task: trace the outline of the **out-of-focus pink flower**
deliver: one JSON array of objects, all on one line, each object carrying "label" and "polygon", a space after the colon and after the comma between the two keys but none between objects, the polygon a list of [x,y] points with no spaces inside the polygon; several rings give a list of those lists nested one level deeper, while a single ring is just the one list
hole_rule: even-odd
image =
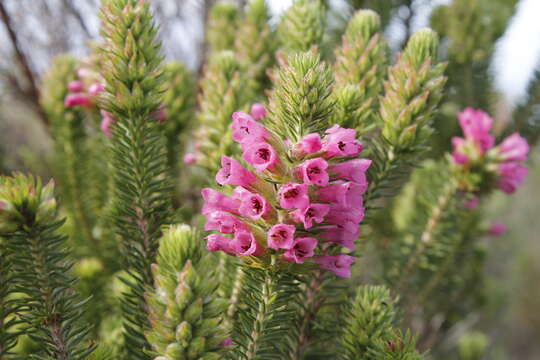
[{"label": "out-of-focus pink flower", "polygon": [[65,99],[64,104],[66,107],[74,107],[76,106],[89,107],[92,105],[92,101],[88,95],[84,93],[79,92],[77,93],[71,93],[67,95]]},{"label": "out-of-focus pink flower", "polygon": [[315,258],[315,262],[319,263],[321,268],[332,272],[338,276],[346,278],[351,278],[351,272],[350,265],[355,261],[354,257],[347,255],[337,255],[335,256],[322,256]]},{"label": "out-of-focus pink flower", "polygon": [[327,172],[328,164],[324,159],[320,158],[315,158],[306,161],[302,164],[300,166],[298,170],[305,184],[321,186],[327,185],[329,180],[329,176]]},{"label": "out-of-focus pink flower", "polygon": [[232,339],[230,338],[226,338],[226,339],[219,343],[218,345],[224,347],[232,346],[233,344]]},{"label": "out-of-focus pink flower", "polygon": [[68,90],[71,92],[83,92],[85,88],[84,84],[82,81],[78,80],[73,80],[75,81],[71,81],[68,85]]},{"label": "out-of-focus pink flower", "polygon": [[280,198],[280,206],[285,209],[304,209],[309,205],[308,186],[305,184],[291,183],[287,183],[280,188],[278,193]]},{"label": "out-of-focus pink flower", "polygon": [[518,187],[522,185],[528,174],[528,170],[526,166],[513,162],[506,162],[499,165],[499,177],[498,187],[504,192],[510,194],[514,193]]},{"label": "out-of-focus pink flower", "polygon": [[506,138],[501,144],[497,146],[500,156],[506,161],[526,161],[529,150],[529,146],[526,140],[518,134],[514,133]]},{"label": "out-of-focus pink flower", "polygon": [[272,226],[268,232],[267,239],[268,243],[268,247],[274,249],[292,249],[294,242],[294,236],[296,229],[294,225],[282,224],[277,224]]},{"label": "out-of-focus pink flower", "polygon": [[256,142],[249,145],[246,149],[243,154],[243,158],[258,171],[261,172],[265,170],[271,170],[275,168],[279,161],[278,156],[274,148],[270,144],[262,142]]},{"label": "out-of-focus pink flower", "polygon": [[314,256],[314,251],[317,245],[317,241],[315,238],[307,237],[302,237],[295,240],[292,248],[286,251],[283,255],[284,259],[288,261],[293,261],[299,264],[303,264],[306,258],[310,258]]},{"label": "out-of-focus pink flower", "polygon": [[341,128],[339,125],[335,125],[326,131],[327,136],[325,138],[323,144],[323,149],[328,157],[341,156],[345,156],[350,157],[359,155],[362,150],[362,145],[356,138],[356,131],[352,129]]},{"label": "out-of-focus pink flower", "polygon": [[260,121],[265,117],[267,113],[265,108],[262,104],[256,103],[252,105],[251,110],[250,112],[255,121]]},{"label": "out-of-focus pink flower", "polygon": [[158,123],[164,123],[166,120],[167,116],[167,112],[165,107],[163,104],[158,108],[159,109],[150,115],[155,118]]},{"label": "out-of-focus pink flower", "polygon": [[470,200],[466,201],[464,205],[467,209],[471,210],[475,210],[479,206],[480,202],[480,198],[477,196],[473,196]]},{"label": "out-of-focus pink flower", "polygon": [[185,164],[191,165],[196,163],[197,161],[197,155],[194,153],[193,153],[190,152],[185,154],[183,160]]},{"label": "out-of-focus pink flower", "polygon": [[494,137],[489,133],[492,127],[493,121],[489,115],[481,110],[477,110],[469,107],[459,114],[459,122],[466,138],[467,139],[471,140],[479,146],[479,149],[483,154],[493,147],[494,143]]},{"label": "out-of-focus pink flower", "polygon": [[492,224],[491,223],[490,229],[489,227],[488,234],[491,236],[496,236],[494,237],[500,236],[505,233],[508,229],[508,228],[504,223],[496,222]]},{"label": "out-of-focus pink flower", "polygon": [[103,92],[105,90],[103,85],[99,83],[93,83],[93,84],[89,86],[88,91],[89,94],[93,96],[96,96]]}]

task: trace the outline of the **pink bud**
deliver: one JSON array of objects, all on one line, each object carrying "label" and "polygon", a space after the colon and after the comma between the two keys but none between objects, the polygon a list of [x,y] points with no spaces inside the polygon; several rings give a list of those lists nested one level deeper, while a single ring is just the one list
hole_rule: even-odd
[{"label": "pink bud", "polygon": [[355,261],[354,257],[347,255],[339,255],[335,256],[322,256],[315,258],[315,262],[319,263],[321,268],[333,272],[335,275],[346,278],[351,278],[351,272],[350,265]]},{"label": "pink bud", "polygon": [[112,118],[108,117],[103,117],[100,124],[100,127],[105,136],[110,137],[113,135],[111,130],[111,126],[114,121]]},{"label": "pink bud", "polygon": [[305,184],[292,183],[288,183],[280,187],[278,194],[280,198],[280,206],[285,209],[304,209],[309,205],[308,186]]},{"label": "pink bud", "polygon": [[497,186],[504,192],[510,194],[515,192],[517,188],[521,186],[525,180],[528,174],[528,170],[526,166],[517,163],[511,162],[506,162],[499,165],[499,172],[500,178]]},{"label": "pink bud", "polygon": [[291,249],[287,250],[283,255],[284,259],[288,261],[294,261],[295,263],[302,264],[304,263],[305,258],[309,258],[314,256],[314,251],[317,245],[317,241],[315,238],[307,237],[302,237],[295,240],[293,245]]},{"label": "pink bud", "polygon": [[243,148],[248,145],[252,143],[258,143],[262,142],[266,139],[269,138],[269,134],[264,126],[259,123],[253,119],[250,115],[242,112],[235,112],[232,116],[233,119],[232,126],[233,131],[232,136],[235,141],[242,144]]},{"label": "pink bud", "polygon": [[265,117],[267,113],[265,107],[261,104],[257,103],[252,105],[251,110],[250,112],[252,116],[256,121],[260,121]]},{"label": "pink bud", "polygon": [[299,143],[295,145],[296,153],[303,154],[311,154],[319,152],[322,148],[322,144],[320,136],[318,133],[312,133],[305,136]]},{"label": "pink bud", "polygon": [[329,180],[329,176],[327,172],[328,164],[324,159],[320,158],[317,158],[308,160],[301,164],[298,170],[305,184],[310,184],[319,186],[323,186],[327,185]]},{"label": "pink bud", "polygon": [[158,108],[159,109],[150,115],[155,118],[158,123],[164,123],[166,120],[167,112],[164,105],[163,104]]},{"label": "pink bud", "polygon": [[268,247],[274,249],[291,249],[293,245],[294,241],[294,234],[296,229],[294,225],[280,224],[272,226],[268,232],[267,238],[268,242]]}]

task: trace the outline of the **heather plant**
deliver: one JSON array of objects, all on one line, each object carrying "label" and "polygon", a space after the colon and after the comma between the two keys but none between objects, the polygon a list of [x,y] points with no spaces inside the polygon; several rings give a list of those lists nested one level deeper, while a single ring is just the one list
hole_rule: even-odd
[{"label": "heather plant", "polygon": [[[93,46],[91,56],[78,60],[64,55],[55,62],[43,83],[41,104],[50,122],[54,148],[53,171],[59,189],[34,177],[17,174],[0,178],[0,358],[172,360],[177,359],[432,359],[453,328],[482,305],[484,252],[479,238],[504,232],[504,224],[490,223],[483,217],[482,204],[497,189],[512,195],[527,177],[528,141],[538,137],[528,104],[519,109],[528,118],[506,128],[502,139],[495,138],[493,118],[445,89],[448,69],[479,60],[459,53],[457,43],[450,42],[447,63],[439,58],[439,36],[430,28],[411,33],[402,49],[394,58],[382,32],[391,15],[389,2],[354,1],[352,6],[375,8],[356,11],[344,27],[341,41],[334,45],[327,29],[328,7],[323,1],[296,0],[274,27],[265,0],[253,0],[240,9],[230,2],[217,2],[208,15],[206,61],[199,79],[180,63],[164,64],[157,26],[147,0],[104,0],[101,11],[102,40]],[[437,132],[444,126],[434,121],[451,117],[437,112],[441,104],[458,103],[463,110],[448,120],[460,126],[463,135],[450,138]],[[463,36],[453,23],[464,5],[459,1],[444,10],[454,17],[439,28],[456,42]],[[482,355],[481,333],[459,341],[463,358]],[[484,33],[479,29],[469,46],[485,55],[498,32]],[[524,138],[515,131],[525,129]]]}]

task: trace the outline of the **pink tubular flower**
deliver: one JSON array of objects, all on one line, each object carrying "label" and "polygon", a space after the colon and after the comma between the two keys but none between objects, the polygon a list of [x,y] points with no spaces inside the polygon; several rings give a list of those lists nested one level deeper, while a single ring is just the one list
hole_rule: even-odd
[{"label": "pink tubular flower", "polygon": [[74,106],[90,107],[92,104],[90,97],[86,94],[84,93],[78,92],[76,93],[72,93],[67,95],[65,99],[64,104],[66,107],[76,107]]},{"label": "pink tubular flower", "polygon": [[291,183],[287,183],[280,188],[278,193],[280,200],[280,206],[284,209],[304,209],[309,205],[308,186],[305,184]]},{"label": "pink tubular flower", "polygon": [[192,165],[190,164],[195,164],[197,160],[197,158],[196,154],[192,153],[186,153],[184,156],[183,160],[185,164]]},{"label": "pink tubular flower", "polygon": [[233,132],[232,134],[233,140],[241,144],[243,147],[255,142],[259,143],[262,142],[270,136],[265,127],[256,121],[248,114],[241,112],[235,112],[232,116],[233,120],[232,125]]},{"label": "pink tubular flower", "polygon": [[502,158],[506,161],[523,161],[527,159],[527,155],[529,151],[529,146],[526,140],[518,134],[514,133],[505,139],[497,148]]},{"label": "pink tubular flower", "polygon": [[363,220],[365,214],[363,207],[350,208],[342,207],[337,205],[330,206],[326,222],[330,224],[339,225],[343,227],[347,231],[352,233],[356,232],[358,228],[358,224]]},{"label": "pink tubular flower", "polygon": [[220,211],[215,211],[206,215],[207,221],[204,228],[207,231],[215,230],[220,232],[224,234],[232,234],[240,230],[248,231],[249,227],[243,223],[234,216],[224,212]]},{"label": "pink tubular flower", "polygon": [[231,245],[231,239],[217,234],[212,234],[206,237],[207,242],[206,246],[208,250],[213,252],[218,251],[223,251],[230,254],[235,254],[234,250]]},{"label": "pink tubular flower", "polygon": [[257,180],[255,176],[241,165],[238,161],[232,158],[225,156],[221,156],[221,163],[222,167],[216,175],[216,180],[218,184],[223,185],[232,185],[241,186],[247,188]]},{"label": "pink tubular flower", "polygon": [[233,198],[240,201],[239,213],[243,216],[249,218],[253,220],[258,220],[265,216],[269,214],[271,208],[266,199],[261,195],[249,192],[249,191],[241,187],[237,187],[233,192]]},{"label": "pink tubular flower", "polygon": [[203,215],[208,215],[215,211],[222,211],[231,213],[238,214],[239,210],[240,202],[222,194],[222,193],[210,188],[204,188],[201,192],[203,198],[205,202],[202,211]]},{"label": "pink tubular flower", "polygon": [[330,172],[334,174],[338,177],[347,180],[353,181],[360,184],[367,184],[365,173],[371,164],[371,160],[367,159],[354,159],[337,164],[329,167]]},{"label": "pink tubular flower", "polygon": [[294,234],[296,230],[295,225],[281,224],[277,224],[272,226],[268,232],[267,239],[268,243],[268,247],[274,249],[292,249],[294,242]]},{"label": "pink tubular flower", "polygon": [[320,158],[316,158],[305,161],[299,168],[299,172],[305,184],[315,185],[319,186],[323,186],[327,185],[329,180],[329,176],[327,172],[328,164],[324,159]]},{"label": "pink tubular flower", "polygon": [[285,260],[290,261],[294,261],[295,263],[302,264],[304,263],[305,258],[309,258],[314,256],[314,251],[317,245],[317,241],[315,238],[307,237],[302,237],[295,240],[293,245],[291,249],[287,250],[283,255]]},{"label": "pink tubular flower", "polygon": [[297,153],[304,154],[311,154],[319,152],[322,148],[322,144],[320,136],[318,133],[312,133],[305,136],[299,143],[295,145],[295,149]]},{"label": "pink tubular flower", "polygon": [[83,82],[79,80],[73,80],[75,81],[71,81],[68,85],[68,90],[71,92],[80,92],[84,91],[85,87]]},{"label": "pink tubular flower", "polygon": [[355,261],[354,257],[347,255],[338,255],[336,256],[322,256],[315,258],[315,262],[319,263],[321,268],[332,272],[338,276],[346,278],[351,278],[351,272],[350,265]]},{"label": "pink tubular flower", "polygon": [[244,256],[251,256],[249,255],[256,256],[262,254],[263,250],[259,244],[256,240],[252,233],[245,231],[240,231],[235,234],[231,244],[236,254]]},{"label": "pink tubular flower", "polygon": [[277,154],[275,150],[270,144],[262,142],[254,142],[249,145],[245,150],[243,154],[243,158],[258,171],[261,172],[265,170],[271,170],[278,164],[279,160]]},{"label": "pink tubular flower", "polygon": [[360,231],[358,230],[354,232],[350,232],[343,228],[343,226],[337,225],[338,226],[333,226],[323,231],[319,235],[324,238],[329,242],[335,243],[348,249],[354,252],[355,248],[355,242],[360,235]]},{"label": "pink tubular flower", "polygon": [[503,223],[496,222],[492,224],[491,225],[488,231],[488,235],[496,237],[500,236],[505,233],[508,229],[508,227]]},{"label": "pink tubular flower", "polygon": [[361,184],[354,182],[348,182],[338,181],[326,187],[318,189],[316,192],[318,200],[323,202],[336,203],[344,207],[361,207],[363,203],[362,200],[362,195],[367,189],[367,182]]},{"label": "pink tubular flower", "polygon": [[311,204],[304,209],[295,210],[292,214],[294,220],[298,222],[302,222],[306,230],[312,227],[314,222],[317,223],[321,223],[324,221],[324,217],[327,215],[330,210],[330,206],[326,204]]},{"label": "pink tubular flower", "polygon": [[476,110],[469,107],[459,114],[459,122],[464,134],[467,139],[471,140],[478,145],[481,152],[484,153],[493,147],[494,143],[494,137],[489,134],[492,127],[493,121],[488,114],[481,110]]},{"label": "pink tubular flower", "polygon": [[112,133],[111,126],[114,121],[111,117],[107,116],[103,117],[100,123],[100,128],[104,134],[104,135],[108,137],[112,137],[113,134]]},{"label": "pink tubular flower", "polygon": [[252,105],[250,112],[252,116],[256,121],[260,121],[265,117],[267,113],[265,108],[262,104],[256,103]]},{"label": "pink tubular flower", "polygon": [[518,163],[512,162],[502,163],[499,166],[499,174],[500,178],[497,186],[504,192],[508,194],[514,193],[518,187],[522,185],[528,173],[527,167]]},{"label": "pink tubular flower", "polygon": [[356,131],[352,129],[341,128],[339,125],[335,125],[326,131],[327,136],[325,138],[323,149],[328,157],[343,156],[351,157],[356,156],[362,151],[362,145],[356,138]]}]

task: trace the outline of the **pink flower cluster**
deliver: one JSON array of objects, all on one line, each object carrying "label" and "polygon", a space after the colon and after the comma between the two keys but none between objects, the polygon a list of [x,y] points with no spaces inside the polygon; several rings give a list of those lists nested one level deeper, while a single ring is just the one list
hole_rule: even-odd
[{"label": "pink flower cluster", "polygon": [[332,255],[328,253],[332,243],[353,250],[355,246],[354,242],[360,234],[359,225],[364,216],[363,195],[368,185],[365,173],[372,161],[358,157],[363,146],[356,138],[355,130],[342,128],[336,125],[327,130],[323,138],[315,133],[307,135],[296,144],[277,138],[260,123],[253,114],[238,112],[233,114],[232,137],[243,149],[242,159],[254,170],[249,170],[234,158],[223,156],[216,180],[219,185],[232,187],[228,195],[210,188],[203,189],[204,206],[202,212],[207,219],[205,230],[216,231],[207,237],[207,248],[211,251],[222,251],[232,255],[253,258],[262,263],[267,263],[271,257],[277,258],[279,264],[294,263],[298,264],[313,263],[342,277],[351,277],[350,267],[354,260],[349,254]]},{"label": "pink flower cluster", "polygon": [[452,139],[454,150],[452,155],[454,163],[465,169],[474,168],[481,166],[487,169],[495,169],[495,173],[497,180],[497,187],[508,194],[513,193],[524,181],[527,175],[527,167],[522,164],[527,158],[529,150],[529,146],[526,140],[517,133],[512,134],[505,139],[497,146],[495,146],[495,138],[490,133],[494,121],[484,111],[467,108],[459,115],[459,122],[464,134],[464,138],[456,137]]}]

